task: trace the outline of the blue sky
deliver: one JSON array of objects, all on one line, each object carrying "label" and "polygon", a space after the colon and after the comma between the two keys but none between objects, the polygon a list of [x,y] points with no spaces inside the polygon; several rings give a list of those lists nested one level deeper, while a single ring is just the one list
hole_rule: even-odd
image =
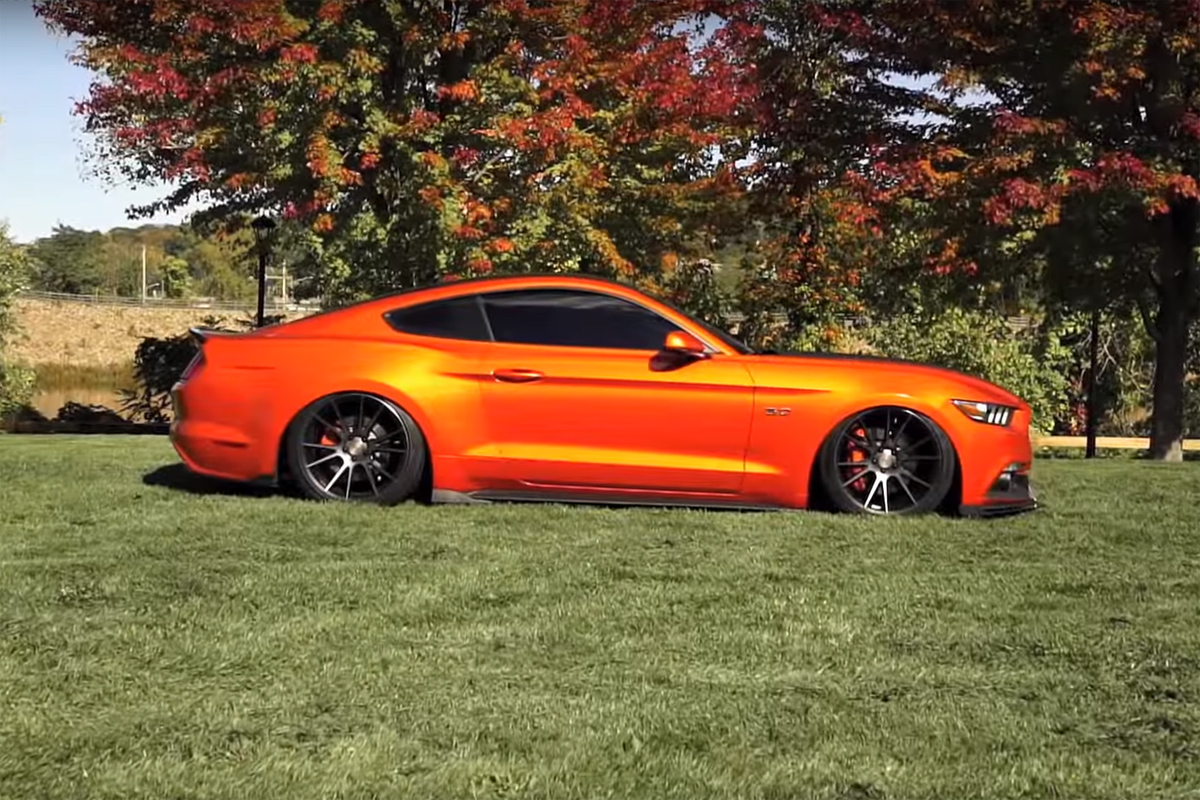
[{"label": "blue sky", "polygon": [[[166,189],[110,185],[90,174],[84,159],[89,136],[83,130],[83,119],[72,114],[75,102],[86,97],[92,73],[67,61],[74,43],[50,33],[34,14],[29,0],[0,0],[0,143],[0,220],[8,220],[11,235],[21,243],[49,234],[56,223],[94,231],[143,222],[131,222],[124,211],[131,205],[146,203],[166,194]],[[185,214],[158,217],[144,222],[179,222]]]}]

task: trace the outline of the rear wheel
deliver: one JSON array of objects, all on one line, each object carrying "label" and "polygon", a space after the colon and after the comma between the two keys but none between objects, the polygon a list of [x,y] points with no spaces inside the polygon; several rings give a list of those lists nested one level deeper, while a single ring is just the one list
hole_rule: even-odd
[{"label": "rear wheel", "polygon": [[873,408],[859,413],[840,424],[826,441],[819,460],[820,478],[827,497],[841,511],[893,515],[931,512],[940,507],[953,486],[955,475],[955,454],[950,440],[937,424],[925,416],[909,409],[889,406]]},{"label": "rear wheel", "polygon": [[302,411],[288,432],[287,455],[290,471],[302,491],[312,499],[366,502],[387,505],[399,504],[412,497],[418,490],[426,462],[426,443],[415,421],[396,404],[374,395],[363,393],[341,393],[320,399]]}]

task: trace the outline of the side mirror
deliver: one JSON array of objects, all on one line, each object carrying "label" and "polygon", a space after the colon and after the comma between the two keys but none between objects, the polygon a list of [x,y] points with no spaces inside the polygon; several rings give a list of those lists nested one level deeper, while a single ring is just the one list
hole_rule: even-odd
[{"label": "side mirror", "polygon": [[692,334],[682,331],[674,331],[667,335],[662,349],[667,352],[677,353],[700,357],[707,356],[706,346]]}]

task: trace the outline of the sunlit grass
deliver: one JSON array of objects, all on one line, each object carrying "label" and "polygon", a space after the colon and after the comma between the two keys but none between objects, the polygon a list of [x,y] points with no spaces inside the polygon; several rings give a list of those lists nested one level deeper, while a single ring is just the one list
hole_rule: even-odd
[{"label": "sunlit grass", "polygon": [[133,388],[135,384],[132,363],[116,365],[86,365],[48,362],[34,365],[35,379],[35,391],[46,392],[60,392],[73,390],[114,391]]},{"label": "sunlit grass", "polygon": [[1042,462],[1035,471],[1045,510],[1009,520],[868,520],[817,514],[721,513],[528,506],[371,508],[324,505],[182,479],[166,441],[146,437],[0,437],[0,798],[492,797],[577,798],[1184,798],[1200,793],[1200,476],[1195,464],[1163,465],[1118,460]]}]

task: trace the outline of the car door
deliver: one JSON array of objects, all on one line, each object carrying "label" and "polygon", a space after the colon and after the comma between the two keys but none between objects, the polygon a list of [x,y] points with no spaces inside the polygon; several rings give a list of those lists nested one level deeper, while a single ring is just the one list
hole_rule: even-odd
[{"label": "car door", "polygon": [[481,294],[494,341],[483,360],[482,400],[489,431],[496,444],[504,478],[527,489],[580,489],[735,495],[741,487],[753,404],[753,390],[749,372],[736,356],[673,357],[660,351],[667,334],[679,327],[652,310],[615,295],[576,289],[531,289]]}]

